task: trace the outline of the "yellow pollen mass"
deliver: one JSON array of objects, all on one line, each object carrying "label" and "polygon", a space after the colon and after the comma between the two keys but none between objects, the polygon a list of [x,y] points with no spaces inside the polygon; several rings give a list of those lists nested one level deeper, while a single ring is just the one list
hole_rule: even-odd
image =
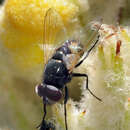
[{"label": "yellow pollen mass", "polygon": [[6,16],[9,21],[14,27],[23,31],[33,33],[31,32],[38,33],[39,33],[43,31],[43,25],[44,17],[46,12],[49,8],[53,8],[58,11],[58,12],[61,16],[64,23],[65,24],[70,21],[72,20],[72,19],[76,14],[78,10],[77,6],[76,6],[68,1],[66,0],[8,0],[5,6],[5,10]]},{"label": "yellow pollen mass", "polygon": [[9,51],[15,64],[22,70],[21,68],[26,69],[30,69],[38,65],[43,63],[43,51],[39,46],[39,44],[43,43],[43,32],[44,28],[43,23],[46,12],[49,8],[53,8],[58,12],[61,17],[64,24],[68,27],[69,27],[69,22],[70,24],[73,19],[73,18],[77,17],[78,7],[73,3],[72,3],[68,0],[7,0],[4,5],[3,16],[2,20],[0,22],[0,28],[2,28],[2,30],[0,33],[1,40],[4,45]]}]

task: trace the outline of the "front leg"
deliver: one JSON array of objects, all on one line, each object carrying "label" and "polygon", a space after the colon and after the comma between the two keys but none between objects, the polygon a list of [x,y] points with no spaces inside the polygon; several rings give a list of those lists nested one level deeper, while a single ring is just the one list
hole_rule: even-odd
[{"label": "front leg", "polygon": [[85,77],[86,79],[86,88],[90,93],[90,94],[100,101],[103,101],[99,98],[94,94],[93,93],[88,87],[88,75],[86,74],[76,73],[72,73],[72,77]]},{"label": "front leg", "polygon": [[65,90],[64,103],[64,112],[65,120],[65,124],[66,130],[68,130],[67,119],[67,115],[66,104],[68,100],[68,90],[67,86],[65,86]]},{"label": "front leg", "polygon": [[43,107],[44,113],[44,114],[41,124],[36,127],[37,128],[39,128],[41,130],[46,130],[47,125],[45,119],[47,113],[46,108],[46,103],[44,103],[44,109]]}]

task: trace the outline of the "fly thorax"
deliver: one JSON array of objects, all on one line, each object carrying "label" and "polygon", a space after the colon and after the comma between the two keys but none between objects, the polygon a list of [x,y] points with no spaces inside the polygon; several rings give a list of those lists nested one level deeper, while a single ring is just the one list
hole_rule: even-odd
[{"label": "fly thorax", "polygon": [[62,51],[58,51],[53,55],[52,59],[59,60],[61,60],[62,62],[63,56],[63,52]]}]

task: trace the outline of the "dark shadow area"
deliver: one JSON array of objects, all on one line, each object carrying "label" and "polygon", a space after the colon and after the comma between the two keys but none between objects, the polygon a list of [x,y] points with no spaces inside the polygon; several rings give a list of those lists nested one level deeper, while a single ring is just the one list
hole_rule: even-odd
[{"label": "dark shadow area", "polygon": [[69,96],[71,98],[75,101],[80,101],[81,97],[82,97],[82,93],[81,89],[83,82],[81,79],[82,78],[73,78],[71,82],[68,84]]},{"label": "dark shadow area", "polygon": [[4,1],[5,0],[0,0],[0,4],[2,4]]}]

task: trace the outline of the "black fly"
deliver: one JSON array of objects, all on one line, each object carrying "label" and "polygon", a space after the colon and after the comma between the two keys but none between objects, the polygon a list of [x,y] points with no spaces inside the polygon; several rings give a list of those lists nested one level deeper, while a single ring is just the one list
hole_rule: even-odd
[{"label": "black fly", "polygon": [[[46,105],[48,104],[52,104],[59,101],[62,97],[63,96],[62,92],[63,88],[65,93],[64,100],[64,108],[65,122],[65,126],[66,130],[68,130],[67,122],[67,118],[66,105],[68,98],[68,91],[67,86],[66,84],[71,81],[73,77],[85,77],[86,79],[86,88],[94,97],[100,101],[102,100],[93,94],[93,93],[88,87],[88,76],[87,74],[77,73],[73,73],[73,69],[79,67],[87,57],[93,48],[94,48],[98,41],[99,37],[99,34],[97,40],[86,53],[85,49],[84,51],[84,46],[77,40],[69,40],[65,41],[62,45],[53,51],[54,46],[50,52],[49,48],[53,45],[55,38],[55,37],[59,37],[55,34],[60,31],[59,30],[59,26],[63,26],[61,18],[58,13],[53,9],[51,8],[47,10],[47,11],[44,18],[44,32],[43,36],[44,40],[43,40],[44,60],[45,65],[44,69],[44,73],[42,83],[36,86],[36,92],[41,98],[42,96],[44,107],[44,115],[42,121],[42,123],[37,127],[41,130],[47,130],[48,125],[45,119],[47,113],[46,109]],[[97,36],[97,33],[100,28],[100,26],[97,31],[93,36],[91,39],[92,42],[93,38]],[[52,129],[50,125],[50,130]]]}]

